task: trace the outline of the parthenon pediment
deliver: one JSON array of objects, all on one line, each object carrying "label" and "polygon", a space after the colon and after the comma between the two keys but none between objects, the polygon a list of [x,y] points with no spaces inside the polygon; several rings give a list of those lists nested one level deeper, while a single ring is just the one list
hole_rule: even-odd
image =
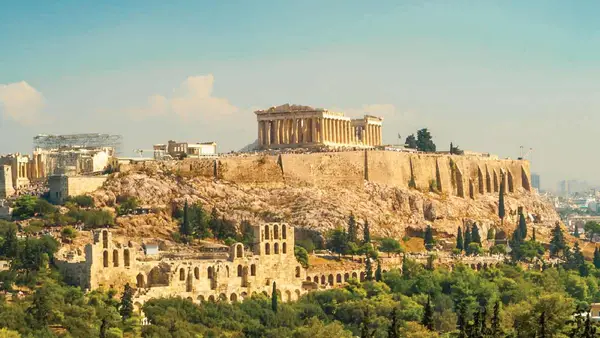
[{"label": "parthenon pediment", "polygon": [[320,108],[316,108],[309,106],[298,105],[292,104],[293,105],[287,104],[282,104],[284,105],[274,106],[266,110],[259,110],[255,112],[258,113],[282,113],[293,112],[314,111],[325,111],[324,109]]}]

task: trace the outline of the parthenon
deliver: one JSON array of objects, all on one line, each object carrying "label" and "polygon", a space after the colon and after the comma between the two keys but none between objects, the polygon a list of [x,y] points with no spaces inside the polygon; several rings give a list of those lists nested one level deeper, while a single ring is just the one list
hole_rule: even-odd
[{"label": "parthenon", "polygon": [[382,144],[382,118],[367,115],[359,119],[351,119],[342,113],[329,111],[325,109],[306,106],[284,104],[264,110],[255,111],[258,123],[258,141],[260,149],[271,149],[295,147],[329,146],[340,147],[374,147]]}]

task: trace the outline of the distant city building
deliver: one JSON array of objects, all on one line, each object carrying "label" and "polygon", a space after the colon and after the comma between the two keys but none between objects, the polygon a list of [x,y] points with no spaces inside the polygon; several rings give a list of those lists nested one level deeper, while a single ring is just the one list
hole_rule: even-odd
[{"label": "distant city building", "polygon": [[156,158],[156,154],[166,150],[166,151],[171,157],[176,158],[184,156],[185,157],[204,157],[217,155],[217,146],[216,142],[192,143],[182,142],[178,142],[170,140],[166,146],[162,144],[154,145],[155,156]]},{"label": "distant city building", "polygon": [[531,181],[532,187],[538,191],[539,192],[541,188],[540,181],[540,175],[536,173],[532,173],[531,176]]}]

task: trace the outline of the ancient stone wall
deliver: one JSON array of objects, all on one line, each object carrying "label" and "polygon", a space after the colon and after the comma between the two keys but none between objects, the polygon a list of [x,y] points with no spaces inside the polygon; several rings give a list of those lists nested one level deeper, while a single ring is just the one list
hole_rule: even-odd
[{"label": "ancient stone wall", "polygon": [[279,161],[279,156],[274,156],[262,154],[253,156],[241,157],[223,157],[216,160],[216,178],[237,183],[270,184],[283,184],[283,173]]},{"label": "ancient stone wall", "polygon": [[365,166],[364,151],[356,151],[352,152],[339,152],[308,154],[285,154],[281,155],[281,162],[286,184],[299,185],[313,185],[317,186],[330,185],[337,185],[344,186],[351,185],[362,186],[365,178]]},{"label": "ancient stone wall", "polygon": [[75,176],[53,175],[48,177],[49,193],[49,200],[54,203],[62,203],[70,196],[76,196],[95,191],[102,186],[109,176]]},{"label": "ancient stone wall", "polygon": [[11,196],[16,192],[13,186],[12,177],[12,173],[10,165],[0,165],[0,199],[5,199],[10,196]]}]

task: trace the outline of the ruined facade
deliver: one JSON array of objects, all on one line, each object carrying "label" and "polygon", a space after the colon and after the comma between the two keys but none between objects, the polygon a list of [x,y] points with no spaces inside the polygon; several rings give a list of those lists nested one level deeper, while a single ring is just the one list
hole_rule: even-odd
[{"label": "ruined facade", "polygon": [[319,146],[350,147],[374,147],[382,144],[382,119],[378,117],[367,115],[360,119],[352,119],[341,113],[329,111],[325,109],[286,104],[265,110],[259,110],[255,112],[258,123],[258,146],[262,149],[270,149]]},{"label": "ruined facade", "polygon": [[[4,156],[0,156],[0,167],[3,167],[2,177],[0,177],[0,198],[6,198],[12,195],[19,189],[29,186],[31,182],[45,177],[46,173],[44,169],[44,158],[38,154],[28,155],[23,155],[19,153],[9,154]],[[8,168],[9,174],[6,168]]]},{"label": "ruined facade", "polygon": [[108,177],[106,176],[78,176],[56,175],[48,176],[49,195],[49,199],[52,203],[61,204],[69,197],[81,195],[95,191],[102,186]]}]

